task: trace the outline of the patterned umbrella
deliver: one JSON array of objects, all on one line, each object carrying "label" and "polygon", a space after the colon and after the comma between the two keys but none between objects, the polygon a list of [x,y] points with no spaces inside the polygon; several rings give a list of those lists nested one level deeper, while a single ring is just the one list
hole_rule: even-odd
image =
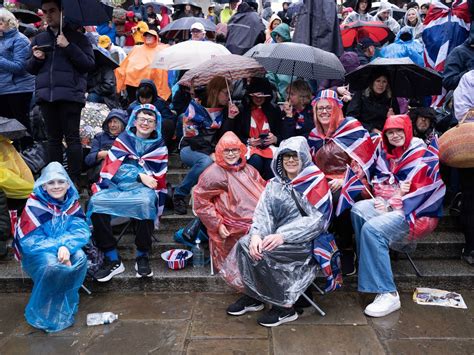
[{"label": "patterned umbrella", "polygon": [[217,56],[186,72],[178,83],[185,86],[200,86],[208,84],[215,76],[222,76],[229,80],[234,80],[253,77],[261,76],[265,75],[265,69],[255,59],[232,54],[230,55]]},{"label": "patterned umbrella", "polygon": [[288,43],[264,44],[259,44],[250,49],[244,56],[256,59],[267,71],[279,74],[283,74],[311,79],[321,80],[326,79],[343,79],[345,72],[344,68],[335,54],[303,44],[287,42]]}]

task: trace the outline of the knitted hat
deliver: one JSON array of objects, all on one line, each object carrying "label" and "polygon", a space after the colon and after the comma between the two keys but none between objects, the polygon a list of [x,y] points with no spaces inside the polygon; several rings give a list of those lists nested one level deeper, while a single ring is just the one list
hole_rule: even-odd
[{"label": "knitted hat", "polygon": [[323,99],[330,100],[334,100],[339,107],[342,108],[343,104],[343,102],[339,99],[337,93],[333,90],[327,89],[319,92],[314,100],[313,100],[312,104],[314,107],[319,100]]}]

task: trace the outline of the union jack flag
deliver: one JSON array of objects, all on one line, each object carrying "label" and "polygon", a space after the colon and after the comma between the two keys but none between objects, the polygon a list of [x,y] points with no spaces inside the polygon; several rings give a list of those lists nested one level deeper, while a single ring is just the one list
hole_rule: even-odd
[{"label": "union jack flag", "polygon": [[351,117],[346,117],[330,138],[326,138],[324,134],[315,128],[310,132],[308,139],[308,143],[311,149],[313,155],[325,144],[331,140],[360,165],[369,179],[369,170],[375,159],[375,147],[369,133],[363,127],[359,121]]},{"label": "union jack flag", "polygon": [[294,189],[307,198],[309,202],[313,205],[325,216],[326,222],[325,226],[327,227],[331,221],[332,213],[332,197],[327,180],[323,172],[314,164],[307,167],[300,172],[296,178],[291,181]]},{"label": "union jack flag", "polygon": [[358,177],[348,165],[345,175],[343,184],[341,190],[339,199],[335,214],[338,216],[345,210],[351,207],[355,202],[355,200],[364,189],[365,187]]},{"label": "union jack flag", "polygon": [[437,135],[434,136],[428,146],[423,158],[424,162],[428,165],[427,175],[433,179],[433,181],[437,181],[440,177],[439,172],[439,143]]},{"label": "union jack flag", "polygon": [[323,273],[326,278],[325,292],[331,292],[341,287],[343,282],[342,278],[341,267],[340,253],[336,244],[334,237],[331,233],[324,233],[313,240],[313,255],[316,261],[320,266]]},{"label": "union jack flag", "polygon": [[223,108],[205,108],[193,100],[192,100],[188,106],[188,107],[183,115],[183,137],[193,137],[199,135],[199,129],[205,128],[206,129],[218,129],[221,127],[223,118]]}]

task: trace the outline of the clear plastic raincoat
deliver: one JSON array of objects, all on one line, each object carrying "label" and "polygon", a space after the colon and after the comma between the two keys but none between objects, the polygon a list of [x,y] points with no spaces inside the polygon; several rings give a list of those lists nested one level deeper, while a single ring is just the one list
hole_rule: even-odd
[{"label": "clear plastic raincoat", "polygon": [[[255,211],[251,228],[247,236],[240,239],[227,258],[220,273],[229,284],[253,298],[281,306],[292,305],[309,286],[316,276],[316,263],[312,255],[312,242],[325,228],[326,219],[313,204],[304,196],[294,189],[294,196],[308,216],[302,216],[292,196],[293,182],[287,178],[282,166],[282,155],[291,151],[297,152],[301,165],[301,173],[312,167],[316,168],[312,162],[308,145],[304,137],[294,137],[282,142],[272,162],[272,167],[275,177],[269,182],[261,196]],[[262,260],[257,261],[253,260],[249,253],[250,236],[259,235],[264,239],[271,234],[282,234],[284,243],[271,251],[264,251]],[[297,176],[294,180],[301,180],[305,176]]]},{"label": "clear plastic raincoat", "polygon": [[[90,236],[90,231],[79,203],[79,194],[62,166],[58,162],[53,162],[44,168],[41,176],[35,183],[33,192],[28,200],[18,224],[15,239],[15,246],[19,249],[23,269],[29,274],[34,283],[32,293],[25,311],[25,317],[30,325],[48,332],[54,332],[62,330],[74,324],[74,316],[78,309],[79,299],[78,291],[82,284],[86,275],[87,267],[87,258],[81,248],[88,243]],[[45,183],[55,179],[67,180],[70,186],[62,202],[51,197],[42,187]],[[65,246],[69,250],[71,266],[58,262],[58,251],[61,246]]]},{"label": "clear plastic raincoat", "polygon": [[[247,163],[245,156],[247,148],[233,132],[226,132],[217,144],[215,152],[216,162],[207,168],[201,175],[198,183],[194,190],[194,208],[195,212],[205,226],[212,243],[211,249],[214,265],[218,270],[237,241],[248,232],[251,226],[253,214],[259,198],[265,187],[265,182],[261,177],[257,170]],[[240,161],[234,165],[227,164],[224,160],[224,149],[240,149]],[[218,232],[218,228],[223,224],[230,234],[226,239],[222,238]]]}]

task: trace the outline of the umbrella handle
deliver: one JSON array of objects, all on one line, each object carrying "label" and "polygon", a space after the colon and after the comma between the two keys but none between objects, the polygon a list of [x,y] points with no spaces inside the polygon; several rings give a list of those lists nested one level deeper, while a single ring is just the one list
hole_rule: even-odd
[{"label": "umbrella handle", "polygon": [[227,78],[225,76],[225,79],[227,90],[229,97],[230,104],[233,105],[233,103],[230,90]]},{"label": "umbrella handle", "polygon": [[63,10],[61,6],[60,15],[60,25],[59,34],[62,35],[63,33]]}]

